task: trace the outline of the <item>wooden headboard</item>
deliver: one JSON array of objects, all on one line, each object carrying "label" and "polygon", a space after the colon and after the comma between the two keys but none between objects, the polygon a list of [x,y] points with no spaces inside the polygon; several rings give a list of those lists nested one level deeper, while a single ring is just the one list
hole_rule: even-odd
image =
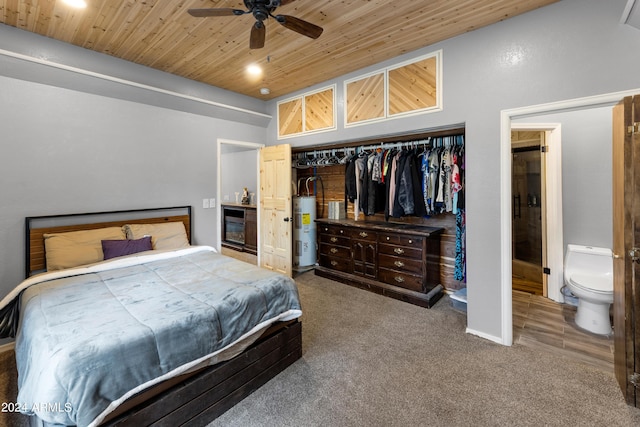
[{"label": "wooden headboard", "polygon": [[[188,239],[191,244],[191,226],[192,222],[191,213],[191,206],[180,206],[176,207],[100,212],[29,217],[24,218],[26,230],[25,237],[25,269],[26,277],[46,269],[46,261],[44,239],[44,234],[96,229],[117,226],[122,226],[126,224],[145,224],[183,221]],[[102,218],[101,222],[86,222],[87,218]],[[66,225],[48,225],[63,221]],[[48,224],[38,228],[37,223],[43,223]],[[118,217],[110,221],[109,217]]]}]

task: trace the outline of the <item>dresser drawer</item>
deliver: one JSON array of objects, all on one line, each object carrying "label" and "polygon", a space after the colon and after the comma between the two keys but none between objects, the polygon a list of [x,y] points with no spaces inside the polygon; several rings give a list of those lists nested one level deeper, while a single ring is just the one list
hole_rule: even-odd
[{"label": "dresser drawer", "polygon": [[321,254],[320,257],[320,266],[347,273],[353,273],[352,269],[351,258],[339,258]]},{"label": "dresser drawer", "polygon": [[353,239],[361,240],[366,241],[373,241],[373,242],[377,241],[377,233],[369,230],[359,229],[360,228],[355,228],[350,231],[350,237]]},{"label": "dresser drawer", "polygon": [[348,237],[349,235],[349,228],[347,227],[343,227],[336,225],[326,225],[324,224],[319,226],[318,231],[322,234],[329,234],[337,236],[343,236]]},{"label": "dresser drawer", "polygon": [[378,263],[379,267],[383,268],[390,269],[405,273],[421,275],[423,271],[422,259],[414,259],[402,257],[392,256],[383,254],[379,254],[378,259]]},{"label": "dresser drawer", "polygon": [[379,268],[378,273],[378,280],[393,285],[408,289],[419,292],[423,292],[423,281],[422,277],[383,268]]},{"label": "dresser drawer", "polygon": [[319,239],[320,243],[324,243],[328,244],[349,247],[350,245],[350,241],[349,237],[341,235],[329,234],[320,234]]},{"label": "dresser drawer", "polygon": [[347,247],[339,246],[328,244],[320,243],[320,255],[326,255],[334,257],[338,257],[350,259],[352,257],[351,248]]},{"label": "dresser drawer", "polygon": [[384,243],[401,246],[417,248],[422,248],[424,238],[419,236],[415,236],[398,234],[384,233],[379,233],[379,242]]},{"label": "dresser drawer", "polygon": [[378,250],[380,254],[383,254],[395,256],[403,258],[415,259],[422,260],[422,248],[402,247],[393,245],[383,244],[378,244]]}]

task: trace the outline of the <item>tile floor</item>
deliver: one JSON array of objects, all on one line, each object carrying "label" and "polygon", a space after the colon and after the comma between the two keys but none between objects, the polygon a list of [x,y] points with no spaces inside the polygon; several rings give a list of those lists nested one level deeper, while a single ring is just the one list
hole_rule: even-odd
[{"label": "tile floor", "polygon": [[566,304],[560,304],[541,296],[513,290],[513,343],[522,345],[545,349],[560,356],[574,359],[611,373],[614,369],[614,345],[613,336],[602,336],[590,333],[581,329],[575,325],[574,319],[576,307]]}]

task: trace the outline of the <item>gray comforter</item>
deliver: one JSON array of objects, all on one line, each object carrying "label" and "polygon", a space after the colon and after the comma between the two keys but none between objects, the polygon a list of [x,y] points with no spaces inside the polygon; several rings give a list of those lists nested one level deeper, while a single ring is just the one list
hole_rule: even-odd
[{"label": "gray comforter", "polygon": [[0,310],[19,300],[19,316],[14,315],[15,310],[5,310],[9,315],[3,322],[20,317],[16,340],[16,354],[19,377],[18,403],[25,413],[38,415],[44,421],[66,425],[95,425],[128,397],[162,380],[178,375],[276,321],[292,319],[301,315],[296,285],[290,278],[223,256],[206,247],[195,247],[179,251],[120,259],[87,267],[46,274],[26,280],[0,304]]}]

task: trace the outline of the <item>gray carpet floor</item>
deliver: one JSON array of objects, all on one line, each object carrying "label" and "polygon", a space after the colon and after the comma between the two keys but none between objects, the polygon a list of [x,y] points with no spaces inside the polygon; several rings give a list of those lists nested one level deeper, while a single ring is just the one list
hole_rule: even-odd
[{"label": "gray carpet floor", "polygon": [[466,316],[452,309],[448,298],[441,299],[432,309],[425,309],[305,273],[297,278],[303,309],[303,358],[219,418],[209,426],[520,426],[640,426],[640,410],[627,406],[612,374],[522,346],[505,347],[465,333]]},{"label": "gray carpet floor", "polygon": [[[523,346],[505,347],[465,333],[466,317],[452,308],[446,296],[431,309],[425,309],[341,284],[306,273],[296,278],[303,306],[303,355],[301,359],[212,423],[208,427],[229,426],[579,426],[640,426],[640,410],[626,406],[613,374]],[[0,355],[0,402],[15,401],[15,365],[6,353]],[[0,425],[15,426],[22,420],[0,412]]]}]

